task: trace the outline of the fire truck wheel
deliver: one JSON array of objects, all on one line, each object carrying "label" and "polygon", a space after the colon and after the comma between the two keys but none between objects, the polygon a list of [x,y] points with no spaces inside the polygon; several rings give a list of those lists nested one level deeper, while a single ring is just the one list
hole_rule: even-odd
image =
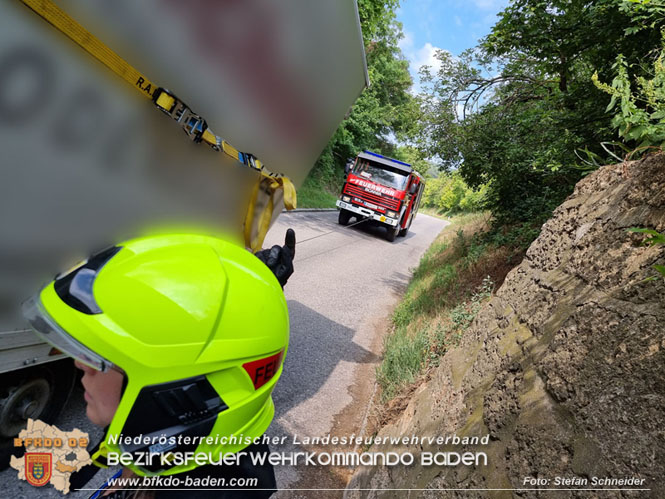
[{"label": "fire truck wheel", "polygon": [[387,239],[389,242],[393,242],[397,236],[400,231],[399,224],[394,227],[388,226],[387,227]]},{"label": "fire truck wheel", "polygon": [[409,228],[410,227],[405,227],[399,231],[399,236],[401,237],[405,237],[407,235]]},{"label": "fire truck wheel", "polygon": [[351,217],[351,213],[348,211],[344,209],[340,209],[338,217],[338,223],[341,225],[345,226],[348,224]]}]

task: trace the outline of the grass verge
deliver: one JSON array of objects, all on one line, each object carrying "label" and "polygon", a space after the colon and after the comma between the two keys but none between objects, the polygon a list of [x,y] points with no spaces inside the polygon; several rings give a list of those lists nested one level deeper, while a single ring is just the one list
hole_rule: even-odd
[{"label": "grass verge", "polygon": [[392,330],[385,339],[383,360],[377,369],[377,378],[381,391],[381,399],[385,403],[392,399],[407,396],[415,384],[429,368],[438,365],[440,358],[450,348],[457,344],[483,304],[502,283],[508,272],[521,261],[527,247],[537,234],[537,230],[520,226],[505,228],[491,228],[488,213],[476,213],[452,217],[450,225],[446,227],[422,257],[401,303],[396,307],[392,319]]},{"label": "grass verge", "polygon": [[341,187],[343,183],[343,179],[333,178],[326,181],[315,174],[312,174],[307,177],[297,193],[297,202],[299,208],[335,208],[335,203],[339,196],[341,191]]},{"label": "grass verge", "polygon": [[477,215],[477,212],[461,212],[449,213],[444,210],[440,210],[430,206],[425,206],[421,205],[419,209],[419,213],[423,213],[430,216],[446,220],[457,219],[461,219],[467,216],[472,216]]}]

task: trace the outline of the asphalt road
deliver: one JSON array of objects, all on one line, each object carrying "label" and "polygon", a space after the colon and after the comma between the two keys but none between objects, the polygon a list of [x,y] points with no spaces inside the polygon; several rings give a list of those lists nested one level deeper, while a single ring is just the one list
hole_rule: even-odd
[{"label": "asphalt road", "polygon": [[[271,230],[264,246],[282,243],[286,228],[293,227],[296,232],[295,272],[285,287],[291,322],[290,344],[283,376],[275,390],[276,417],[269,433],[295,436],[301,441],[306,437],[324,436],[329,433],[340,436],[358,434],[362,429],[367,403],[372,394],[374,370],[380,359],[383,337],[388,326],[387,320],[407,285],[412,272],[423,254],[447,222],[421,214],[416,217],[407,236],[390,243],[385,238],[385,228],[362,224],[351,227],[337,225],[337,212],[298,212],[283,214]],[[311,480],[304,480],[304,474],[317,472],[311,467],[281,467],[276,470],[280,488],[335,485],[336,480],[319,476]],[[283,452],[304,450],[298,446],[286,446],[278,448]]]},{"label": "asphalt road", "polygon": [[[411,273],[423,253],[447,222],[419,213],[405,239],[398,237],[392,244],[385,239],[385,229],[361,224],[351,227],[337,225],[337,212],[293,212],[283,214],[268,235],[265,245],[282,244],[286,228],[295,228],[297,238],[295,272],[284,289],[290,312],[291,329],[290,344],[283,375],[274,393],[276,416],[268,434],[288,437],[286,444],[272,449],[281,452],[307,450],[307,445],[293,445],[293,440],[332,434],[341,436],[362,433],[366,405],[372,394],[374,369],[379,361],[388,317],[408,283]],[[0,495],[13,498],[62,497],[51,485],[38,490],[26,483],[16,479],[16,471],[10,468],[0,472]],[[56,423],[63,431],[75,428],[90,432],[91,439],[98,438],[101,432],[86,420],[82,392],[78,390]],[[320,475],[309,480],[307,475],[316,472],[312,467],[277,467],[278,486],[283,489],[321,483]],[[102,483],[116,470],[102,470],[89,485]],[[90,492],[71,492],[69,498],[89,497]]]}]

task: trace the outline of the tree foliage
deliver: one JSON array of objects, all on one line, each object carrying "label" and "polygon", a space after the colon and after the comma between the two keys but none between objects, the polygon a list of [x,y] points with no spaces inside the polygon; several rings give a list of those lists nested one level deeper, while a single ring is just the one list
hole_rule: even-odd
[{"label": "tree foliage", "polygon": [[437,52],[438,68],[421,68],[421,94],[415,97],[408,92],[412,82],[398,44],[402,30],[393,13],[399,1],[359,0],[359,7],[372,86],[358,99],[349,117],[341,124],[317,163],[315,174],[325,176],[341,171],[346,158],[368,148],[411,163],[424,175],[434,167],[454,174],[431,180],[427,202],[436,207],[460,206],[460,181],[472,192],[484,191],[477,201],[492,210],[498,223],[541,223],[572,190],[585,171],[579,160],[582,152],[597,165],[616,160],[606,144],[613,142],[618,128],[624,149],[665,142],[663,99],[665,78],[660,50],[661,32],[665,27],[665,0],[514,0],[499,14],[497,23],[477,47],[455,56],[443,50]]},{"label": "tree foliage", "polygon": [[381,1],[377,0],[359,0],[358,4],[367,60],[370,85],[361,95],[355,103],[349,116],[341,124],[317,161],[311,174],[325,181],[329,181],[342,171],[347,158],[355,156],[359,151],[367,149],[393,156],[398,154],[393,137],[402,138],[411,133],[412,124],[416,121],[412,117],[420,111],[414,98],[408,91],[413,83],[408,70],[408,62],[402,55],[398,45],[399,40],[402,36],[401,26],[395,19],[395,10],[398,6],[398,0]]},{"label": "tree foliage", "polygon": [[[601,144],[613,139],[615,122],[606,110],[605,88],[598,88],[591,80],[596,73],[600,81],[610,80],[617,70],[616,57],[621,52],[621,68],[638,80],[648,76],[665,22],[661,0],[514,0],[500,15],[490,34],[474,49],[455,57],[444,51],[439,51],[440,70],[423,69],[422,74],[427,92],[420,98],[422,134],[417,144],[444,169],[457,169],[471,188],[489,184],[485,203],[501,221],[541,221],[568,195],[583,172],[575,166],[579,162],[575,152],[584,149],[598,156],[608,157]],[[640,109],[653,114],[644,101],[633,101],[636,111]]]},{"label": "tree foliage", "polygon": [[619,135],[625,142],[637,144],[638,149],[647,148],[651,146],[658,147],[665,145],[665,30],[663,37],[662,51],[654,62],[650,77],[638,76],[634,86],[630,79],[628,66],[624,56],[619,54],[613,67],[616,71],[616,75],[610,84],[600,82],[597,73],[593,75],[592,79],[597,88],[609,94],[611,98],[606,111],[616,111],[611,124],[618,129]]},{"label": "tree foliage", "polygon": [[471,189],[464,181],[459,173],[455,172],[450,174],[446,173],[442,174],[435,178],[431,178],[426,181],[422,202],[424,206],[432,208],[440,212],[448,214],[453,214],[461,212],[471,212],[480,210],[483,206],[485,197],[487,193],[487,186],[483,186],[476,190]]}]

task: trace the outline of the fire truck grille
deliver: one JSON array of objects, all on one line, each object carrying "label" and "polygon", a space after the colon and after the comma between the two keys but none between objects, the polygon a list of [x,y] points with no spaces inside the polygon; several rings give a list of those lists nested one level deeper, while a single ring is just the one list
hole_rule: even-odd
[{"label": "fire truck grille", "polygon": [[369,202],[394,211],[399,211],[400,200],[387,195],[382,196],[371,193],[362,188],[349,184],[345,184],[344,193],[357,197]]}]

